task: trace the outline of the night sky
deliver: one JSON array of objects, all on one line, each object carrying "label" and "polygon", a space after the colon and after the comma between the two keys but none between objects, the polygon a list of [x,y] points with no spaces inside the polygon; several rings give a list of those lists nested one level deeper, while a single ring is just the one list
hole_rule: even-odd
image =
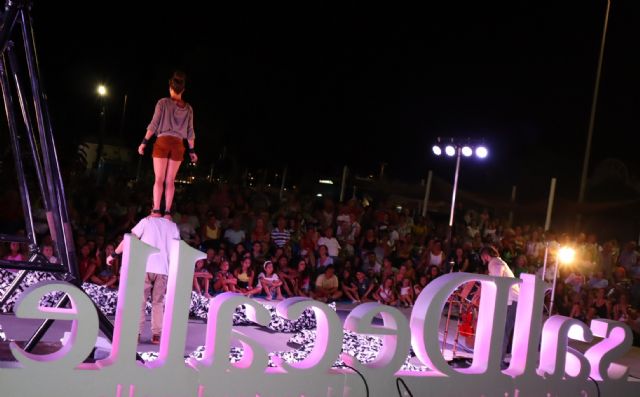
[{"label": "night sky", "polygon": [[[110,134],[118,135],[124,95],[128,95],[124,138],[134,151],[151,117],[156,100],[167,94],[167,81],[173,69],[180,68],[189,75],[185,99],[192,104],[196,118],[197,147],[203,163],[211,162],[225,145],[241,164],[278,168],[286,164],[300,174],[309,169],[333,172],[347,164],[360,174],[377,173],[381,162],[388,162],[387,173],[393,178],[418,182],[430,168],[445,179],[452,176],[454,161],[434,158],[430,148],[437,136],[484,138],[491,151],[488,161],[464,161],[462,187],[509,195],[511,184],[517,184],[522,195],[546,196],[550,177],[557,176],[560,195],[577,197],[606,0],[558,2],[522,1],[500,2],[420,2],[412,6],[395,2],[294,2],[213,2],[149,4],[144,9],[132,8],[129,2],[87,3],[36,1],[32,12],[41,63],[57,135],[75,139],[98,130],[97,82],[105,82],[109,86],[108,123]],[[621,158],[636,174],[640,96],[640,59],[637,52],[640,35],[640,6],[637,1],[615,1],[611,12],[591,165],[610,157]]]}]

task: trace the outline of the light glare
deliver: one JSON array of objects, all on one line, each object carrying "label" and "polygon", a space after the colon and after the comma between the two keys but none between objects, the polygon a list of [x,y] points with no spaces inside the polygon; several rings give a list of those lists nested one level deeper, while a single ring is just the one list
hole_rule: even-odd
[{"label": "light glare", "polygon": [[105,86],[103,85],[99,85],[97,88],[97,93],[101,96],[106,96],[107,92],[107,90]]},{"label": "light glare", "polygon": [[470,157],[473,153],[472,149],[468,146],[464,146],[461,151],[462,151],[462,154],[466,157]]},{"label": "light glare", "polygon": [[562,247],[558,252],[558,258],[561,263],[566,264],[573,262],[573,261],[575,257],[575,250],[569,247]]},{"label": "light glare", "polygon": [[486,158],[488,154],[488,152],[487,148],[483,146],[480,146],[476,148],[476,156],[480,158]]},{"label": "light glare", "polygon": [[432,149],[434,154],[437,156],[440,156],[442,154],[442,150],[438,145],[434,145]]},{"label": "light glare", "polygon": [[453,146],[449,145],[448,144],[445,148],[445,151],[448,156],[454,156],[455,154],[455,148]]}]

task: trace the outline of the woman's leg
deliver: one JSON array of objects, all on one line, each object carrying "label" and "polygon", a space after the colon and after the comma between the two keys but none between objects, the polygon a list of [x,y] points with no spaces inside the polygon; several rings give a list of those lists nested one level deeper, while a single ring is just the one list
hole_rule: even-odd
[{"label": "woman's leg", "polygon": [[153,210],[159,210],[161,204],[162,196],[164,189],[165,178],[167,171],[168,158],[161,158],[153,157],[153,163],[155,178],[153,190]]},{"label": "woman's leg", "polygon": [[169,159],[168,164],[166,175],[165,184],[165,212],[170,213],[174,196],[175,188],[175,178],[181,164],[181,161],[176,161]]}]

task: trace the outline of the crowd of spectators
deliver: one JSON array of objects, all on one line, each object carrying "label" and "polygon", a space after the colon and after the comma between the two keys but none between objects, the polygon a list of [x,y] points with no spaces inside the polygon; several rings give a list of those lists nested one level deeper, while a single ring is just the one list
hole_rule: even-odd
[{"label": "crowd of spectators", "polygon": [[[458,271],[485,273],[487,268],[478,255],[484,245],[494,245],[517,277],[521,272],[541,275],[546,252],[549,259],[545,277],[549,282],[554,273],[555,256],[559,246],[570,245],[577,251],[575,262],[559,267],[554,306],[554,312],[588,322],[595,318],[606,318],[626,322],[633,330],[637,344],[640,333],[640,255],[634,242],[599,241],[595,234],[557,234],[532,225],[510,226],[486,210],[462,212],[451,242],[446,241],[445,229],[428,218],[384,202],[365,206],[355,198],[344,203],[302,196],[290,191],[281,201],[277,195],[261,190],[222,185],[186,186],[178,190],[176,211],[173,216],[183,240],[206,253],[206,259],[195,262],[194,291],[207,297],[226,291],[234,291],[249,296],[261,296],[268,300],[277,300],[293,296],[307,296],[322,301],[343,300],[354,303],[372,301],[403,307],[411,307],[420,291],[434,279],[445,273]],[[108,266],[105,259],[140,218],[149,215],[151,201],[143,195],[148,189],[109,180],[102,189],[85,189],[80,185],[71,190],[70,210],[80,273],[83,281],[118,288],[119,265]],[[35,207],[36,227],[43,254],[53,262],[57,262],[42,209]],[[0,257],[11,260],[26,259],[28,254],[24,245],[13,243],[0,245]],[[4,202],[0,207],[0,221],[4,227],[20,227],[19,221],[11,222],[17,211]]]}]

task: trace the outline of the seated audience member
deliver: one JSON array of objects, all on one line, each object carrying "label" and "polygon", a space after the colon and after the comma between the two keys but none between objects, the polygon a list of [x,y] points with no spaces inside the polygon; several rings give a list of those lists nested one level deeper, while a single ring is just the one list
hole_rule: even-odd
[{"label": "seated audience member", "polygon": [[251,298],[253,295],[258,294],[262,291],[262,286],[258,283],[255,282],[255,273],[252,267],[252,259],[250,254],[245,254],[240,267],[234,270],[234,275],[237,280],[236,288],[238,292]]},{"label": "seated audience member", "polygon": [[118,277],[117,273],[118,271],[119,261],[113,261],[111,265],[107,264],[106,258],[114,254],[115,248],[112,244],[108,244],[105,248],[105,252],[97,251],[96,254],[95,261],[96,265],[96,269],[90,279],[91,282],[97,285],[101,285],[108,288],[117,288]]},{"label": "seated audience member", "polygon": [[318,258],[316,259],[317,273],[323,273],[328,266],[333,266],[334,262],[333,258],[329,256],[327,246],[325,245],[319,245],[318,250]]},{"label": "seated audience member", "polygon": [[354,282],[353,278],[351,274],[351,269],[345,268],[342,272],[339,281],[343,294],[354,303],[360,303],[359,293],[358,295],[358,289]]},{"label": "seated audience member", "polygon": [[214,277],[208,269],[206,259],[202,259],[195,262],[195,268],[193,280],[193,290],[197,292],[200,295],[202,295],[206,298],[211,298],[211,295],[209,293],[210,286],[210,282]]},{"label": "seated audience member", "polygon": [[220,265],[220,269],[215,275],[213,285],[214,291],[215,293],[228,292],[236,292],[237,279],[230,273],[229,268],[229,263],[227,260],[223,260]]},{"label": "seated audience member", "polygon": [[339,288],[339,280],[335,274],[335,270],[333,266],[327,266],[323,274],[318,275],[315,284],[314,299],[324,302],[331,300],[336,300],[342,296],[342,292]]},{"label": "seated audience member", "polygon": [[427,285],[429,280],[428,279],[427,275],[421,275],[418,282],[413,287],[414,293],[414,297],[418,297],[419,295],[426,286]]},{"label": "seated audience member", "polygon": [[272,261],[266,261],[263,265],[263,272],[260,273],[258,278],[263,290],[266,295],[266,300],[273,300],[275,296],[275,299],[282,300],[283,298],[281,290],[282,282],[274,271],[274,267]]},{"label": "seated audience member", "polygon": [[300,260],[297,267],[293,273],[294,285],[294,296],[304,296],[309,297],[311,293],[311,281],[310,272],[307,264],[305,260]]},{"label": "seated audience member", "polygon": [[592,277],[590,278],[589,283],[590,288],[595,289],[606,289],[608,286],[608,280],[605,279],[602,271],[599,271],[594,273]]},{"label": "seated audience member", "polygon": [[394,282],[393,278],[389,277],[389,278],[384,279],[383,284],[379,288],[374,295],[375,298],[379,303],[394,306],[396,305],[397,301],[396,295],[394,289]]},{"label": "seated audience member", "polygon": [[596,290],[596,296],[588,310],[587,318],[587,322],[589,322],[595,318],[607,319],[611,319],[611,305],[610,301],[606,297],[604,288],[600,288]]},{"label": "seated audience member", "polygon": [[354,282],[355,286],[356,286],[359,299],[362,302],[367,302],[374,301],[373,292],[375,286],[362,270],[356,271],[356,278]]},{"label": "seated audience member", "polygon": [[328,254],[334,261],[338,258],[341,248],[341,247],[338,241],[333,235],[333,227],[326,227],[324,230],[324,236],[318,239],[318,246],[326,246],[328,250]]},{"label": "seated audience member", "polygon": [[45,258],[51,263],[55,264],[59,263],[58,258],[54,256],[54,249],[52,244],[48,243],[42,245],[42,253]]},{"label": "seated audience member", "polygon": [[411,278],[405,277],[400,288],[399,299],[399,303],[405,305],[405,307],[412,307],[414,302],[413,289],[411,283]]},{"label": "seated audience member", "polygon": [[289,268],[289,261],[287,256],[283,255],[278,259],[276,272],[279,278],[282,282],[282,288],[288,297],[294,296],[293,289],[294,291],[294,282],[295,282],[293,269]]},{"label": "seated audience member", "polygon": [[83,282],[88,282],[94,274],[96,270],[97,265],[95,256],[90,255],[91,253],[91,249],[89,244],[85,243],[80,250],[78,261],[78,265],[80,277]]}]

